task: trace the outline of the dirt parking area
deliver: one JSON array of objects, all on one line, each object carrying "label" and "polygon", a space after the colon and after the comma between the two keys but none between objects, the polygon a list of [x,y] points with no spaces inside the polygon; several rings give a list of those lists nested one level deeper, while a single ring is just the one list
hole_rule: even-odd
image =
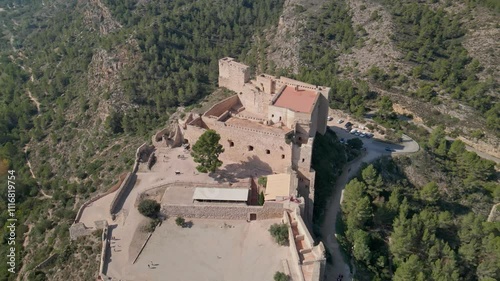
[{"label": "dirt parking area", "polygon": [[[190,221],[192,225],[186,228],[182,228],[176,225],[173,217],[157,228],[135,264],[124,267],[122,276],[127,276],[127,280],[138,280],[217,281],[238,281],[272,280],[276,271],[283,271],[283,259],[287,259],[290,248],[277,245],[273,240],[268,231],[270,224],[279,223],[279,219],[256,221],[250,222],[240,221],[207,220],[197,219]],[[153,266],[147,266],[152,262]]]}]

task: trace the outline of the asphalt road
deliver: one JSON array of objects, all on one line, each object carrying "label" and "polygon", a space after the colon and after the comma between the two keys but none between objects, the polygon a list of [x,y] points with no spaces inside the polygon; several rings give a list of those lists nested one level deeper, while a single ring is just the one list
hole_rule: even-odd
[{"label": "asphalt road", "polygon": [[[391,155],[416,152],[420,149],[418,143],[414,141],[406,135],[403,136],[403,141],[399,144],[390,144],[382,142],[374,138],[367,139],[358,137],[349,133],[343,128],[343,124],[338,124],[333,122],[329,122],[329,127],[336,133],[339,138],[343,138],[347,140],[353,138],[360,138],[363,142],[366,149],[362,156],[354,160],[347,164],[335,185],[334,193],[330,199],[321,231],[321,235],[325,246],[332,255],[333,265],[328,264],[326,270],[326,276],[325,280],[337,280],[339,275],[343,275],[343,280],[352,280],[352,275],[348,265],[341,254],[339,246],[335,234],[335,224],[342,200],[345,186],[351,178],[355,176],[363,162],[369,163],[385,155]],[[393,151],[385,151],[387,147]]]}]

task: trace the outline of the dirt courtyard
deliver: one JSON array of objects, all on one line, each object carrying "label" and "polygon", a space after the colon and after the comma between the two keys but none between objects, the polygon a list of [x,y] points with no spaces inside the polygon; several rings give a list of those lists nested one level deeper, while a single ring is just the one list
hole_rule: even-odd
[{"label": "dirt courtyard", "polygon": [[[170,218],[156,229],[136,263],[123,268],[123,276],[127,276],[127,280],[148,280],[205,281],[238,281],[272,280],[276,271],[284,271],[282,259],[287,259],[290,248],[277,245],[272,238],[268,231],[270,224],[279,223],[279,219],[256,221],[249,223],[245,221],[233,221],[198,219],[188,220],[192,222],[191,228],[181,228],[174,223],[175,218]],[[152,262],[156,265],[152,268],[148,268],[148,264]],[[223,227],[225,222],[230,227]]]}]

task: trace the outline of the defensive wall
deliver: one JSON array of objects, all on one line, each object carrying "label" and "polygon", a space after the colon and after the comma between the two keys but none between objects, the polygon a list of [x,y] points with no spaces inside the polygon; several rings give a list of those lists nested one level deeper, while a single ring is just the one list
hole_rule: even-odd
[{"label": "defensive wall", "polygon": [[316,281],[323,280],[326,263],[325,248],[321,241],[315,247],[314,241],[301,216],[299,208],[295,208],[284,214],[283,221],[288,224],[290,247],[290,254],[292,258],[292,270],[294,270],[299,277],[299,280],[312,281]]},{"label": "defensive wall", "polygon": [[113,215],[117,213],[118,211],[119,203],[123,201],[124,197],[129,194],[130,190],[133,188],[135,181],[135,177],[136,177],[135,173],[128,173],[125,179],[116,193],[114,197],[110,206],[110,214]]},{"label": "defensive wall", "polygon": [[233,95],[212,106],[212,107],[203,114],[206,116],[213,116],[217,117],[221,116],[224,112],[228,111],[238,106],[242,106],[237,95]]},{"label": "defensive wall", "polygon": [[[253,162],[261,166],[265,166],[269,170],[280,173],[286,171],[287,167],[290,167],[292,162],[292,153],[291,144],[286,142],[285,135],[290,132],[282,130],[271,130],[264,127],[261,129],[254,127],[249,127],[234,125],[227,122],[218,121],[214,118],[205,118],[204,122],[208,128],[216,130],[221,137],[220,142],[225,151],[220,156],[222,160],[233,160],[238,159],[243,162]],[[206,130],[197,126],[186,125],[183,131],[184,138],[193,144]]]},{"label": "defensive wall", "polygon": [[282,222],[286,224],[288,227],[288,236],[289,246],[291,261],[289,264],[290,269],[294,272],[298,279],[297,281],[305,281],[304,276],[301,269],[301,261],[300,259],[298,250],[296,245],[294,241],[295,241],[294,235],[291,227],[292,225],[290,218],[287,211],[284,211],[283,214]]}]

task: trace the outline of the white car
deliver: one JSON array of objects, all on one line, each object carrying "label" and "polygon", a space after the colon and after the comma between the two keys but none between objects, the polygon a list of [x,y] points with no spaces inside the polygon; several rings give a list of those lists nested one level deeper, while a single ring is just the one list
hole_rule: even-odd
[{"label": "white car", "polygon": [[350,131],[350,134],[354,134],[358,131],[355,129],[354,129]]},{"label": "white car", "polygon": [[344,122],[344,120],[343,119],[339,119],[338,122],[338,124],[340,124]]},{"label": "white car", "polygon": [[365,133],[361,133],[358,135],[362,138],[363,138],[367,135]]},{"label": "white car", "polygon": [[328,116],[327,120],[330,121],[334,120],[333,119],[333,117],[329,116]]}]

